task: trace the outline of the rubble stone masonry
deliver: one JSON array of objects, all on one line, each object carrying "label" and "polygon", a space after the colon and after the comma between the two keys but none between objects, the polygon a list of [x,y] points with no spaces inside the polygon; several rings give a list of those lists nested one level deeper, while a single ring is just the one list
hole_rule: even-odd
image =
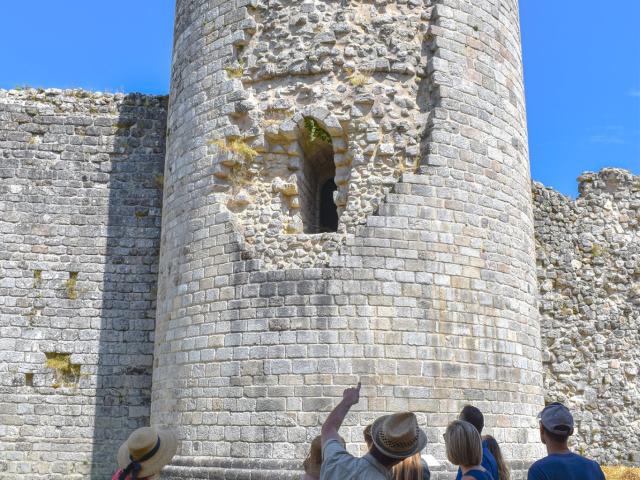
[{"label": "rubble stone masonry", "polygon": [[640,177],[619,169],[605,169],[598,173],[584,173],[579,180],[580,197],[574,201],[539,184],[534,185],[538,270],[546,401],[565,401],[575,413],[577,425],[574,445],[587,455],[609,463],[627,462],[640,464],[640,231]]}]

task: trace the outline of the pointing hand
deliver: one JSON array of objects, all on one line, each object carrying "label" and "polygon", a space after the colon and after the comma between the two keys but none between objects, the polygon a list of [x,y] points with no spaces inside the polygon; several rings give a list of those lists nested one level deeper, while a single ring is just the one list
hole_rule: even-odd
[{"label": "pointing hand", "polygon": [[348,388],[344,390],[343,395],[343,400],[350,406],[357,404],[359,400],[361,384],[362,383],[358,382],[357,386],[353,388]]}]

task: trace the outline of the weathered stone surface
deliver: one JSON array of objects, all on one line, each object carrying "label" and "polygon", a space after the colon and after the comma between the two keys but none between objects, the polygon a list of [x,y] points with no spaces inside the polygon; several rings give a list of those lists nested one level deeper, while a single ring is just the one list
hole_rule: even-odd
[{"label": "weathered stone surface", "polygon": [[589,456],[608,463],[628,462],[636,463],[640,449],[640,381],[637,374],[640,360],[640,178],[625,170],[605,169],[598,173],[585,173],[580,178],[580,195],[576,202],[538,184],[534,185],[538,271],[545,370],[545,396],[548,401],[564,401],[574,410],[577,422],[575,446]]},{"label": "weathered stone surface", "polygon": [[[382,199],[403,172],[416,170],[424,140],[430,106],[428,77],[425,70],[429,50],[424,41],[432,7],[425,1],[381,1],[374,5],[338,2],[279,0],[275,2],[257,1],[222,18],[206,13],[231,8],[227,1],[195,4],[178,19],[178,23],[207,18],[177,37],[175,75],[183,70],[195,73],[214,57],[222,68],[219,88],[188,91],[207,98],[197,116],[216,115],[216,122],[198,142],[203,164],[214,167],[224,160],[216,143],[204,148],[208,140],[225,139],[231,130],[247,145],[255,149],[255,156],[243,159],[250,174],[238,177],[225,168],[214,173],[217,200],[229,207],[243,232],[245,247],[269,269],[326,266],[332,253],[378,208]],[[317,185],[309,178],[314,176],[335,177],[337,208],[340,218],[336,233],[330,236],[296,235],[303,232],[318,233],[314,207]],[[312,118],[329,134],[332,143],[324,156],[330,158],[309,172],[309,164],[319,164],[315,145],[299,148],[308,132],[304,120]],[[205,45],[197,61],[183,65],[182,47],[197,37],[212,35],[220,41]],[[295,191],[270,188],[274,182],[287,183],[292,173],[300,187]],[[231,100],[244,99],[252,108],[234,108],[232,115],[224,115]],[[236,200],[239,192],[252,200],[241,205]],[[404,66],[390,70],[389,64]]]},{"label": "weathered stone surface", "polygon": [[[345,422],[344,435],[353,451],[362,448],[361,428],[382,413],[413,408],[427,429],[433,456],[445,458],[441,432],[465,402],[473,402],[485,409],[490,430],[501,441],[509,459],[527,461],[540,455],[535,416],[544,405],[532,215],[517,9],[513,2],[490,0],[477,2],[409,0],[368,2],[187,0],[178,2],[171,99],[160,269],[151,422],[176,427],[181,439],[179,465],[171,469],[171,476],[233,477],[235,467],[247,478],[262,478],[280,461],[300,462],[325,417],[348,384],[363,381],[363,400]],[[314,220],[309,201],[328,171],[338,187],[334,195],[340,216],[337,232],[311,233],[307,227]],[[246,168],[215,176],[231,148],[248,153]],[[308,131],[311,118],[332,142],[314,146]],[[235,199],[242,189],[256,201],[241,208]],[[235,108],[239,100],[251,100],[252,110]]]},{"label": "weathered stone surface", "polygon": [[[148,423],[152,359],[166,117],[166,99],[139,95],[105,94],[74,91],[28,89],[23,91],[0,91],[0,451],[0,478],[61,479],[107,478],[113,467],[115,449],[132,428]],[[61,369],[50,368],[57,357]]]}]

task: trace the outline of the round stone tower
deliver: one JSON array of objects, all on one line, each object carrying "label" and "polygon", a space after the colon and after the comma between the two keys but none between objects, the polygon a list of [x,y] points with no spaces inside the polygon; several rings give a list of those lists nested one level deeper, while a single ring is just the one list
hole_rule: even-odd
[{"label": "round stone tower", "polygon": [[362,447],[362,428],[381,414],[403,410],[416,411],[429,437],[428,453],[443,461],[442,431],[467,402],[485,411],[488,432],[496,437],[511,460],[530,461],[538,454],[535,415],[543,404],[540,335],[537,311],[532,212],[517,0],[397,0],[366,2],[327,0],[178,0],[168,129],[151,423],[175,426],[181,440],[178,459],[168,476],[177,478],[296,478],[309,444],[345,387],[363,382],[362,398],[341,429],[352,451]]}]

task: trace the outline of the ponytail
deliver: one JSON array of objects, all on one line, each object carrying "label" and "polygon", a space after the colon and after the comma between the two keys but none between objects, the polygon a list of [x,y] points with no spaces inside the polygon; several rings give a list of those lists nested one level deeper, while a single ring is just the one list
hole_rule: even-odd
[{"label": "ponytail", "polygon": [[487,435],[482,438],[486,441],[488,450],[491,452],[495,459],[498,467],[499,480],[510,480],[510,470],[501,452],[499,445],[495,439],[491,435]]}]

